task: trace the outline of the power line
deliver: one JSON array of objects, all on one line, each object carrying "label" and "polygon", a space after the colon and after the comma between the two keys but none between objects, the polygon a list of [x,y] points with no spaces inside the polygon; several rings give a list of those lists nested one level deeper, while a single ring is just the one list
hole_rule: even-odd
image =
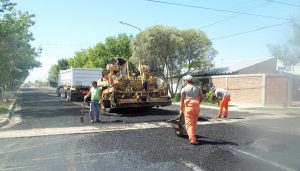
[{"label": "power line", "polygon": [[294,0],[296,1],[288,0],[280,0],[284,2],[294,3],[298,3],[300,1]]},{"label": "power line", "polygon": [[216,40],[226,38],[234,37],[240,35],[249,33],[257,31],[271,28],[279,26],[290,23],[292,22],[283,22],[285,23],[280,23],[275,25],[267,26],[251,30],[243,32],[236,33],[223,36],[213,38],[210,40]]},{"label": "power line", "polygon": [[212,8],[207,7],[199,6],[184,4],[175,3],[171,2],[155,0],[146,0],[146,1],[158,3],[172,5],[185,7],[192,8],[202,9],[207,10],[221,12],[237,14],[241,14],[250,16],[254,16],[259,17],[268,18],[280,20],[290,21],[289,19],[278,17],[263,15],[251,13],[242,12],[229,10],[220,9]]},{"label": "power line", "polygon": [[[234,14],[236,15],[232,15],[228,17],[222,19],[209,24],[205,25],[199,28],[201,28],[201,29],[213,26],[214,25],[218,24],[231,19],[239,16],[243,14]],[[270,3],[271,2],[268,2],[261,4],[258,6],[255,7],[260,7]]]},{"label": "power line", "polygon": [[300,5],[293,4],[285,2],[272,0],[265,0],[272,3],[275,3],[289,6],[300,7]]}]

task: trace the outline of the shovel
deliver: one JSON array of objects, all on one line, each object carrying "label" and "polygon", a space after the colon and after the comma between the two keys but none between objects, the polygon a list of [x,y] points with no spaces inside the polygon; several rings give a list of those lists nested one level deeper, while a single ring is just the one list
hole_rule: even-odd
[{"label": "shovel", "polygon": [[84,98],[84,102],[81,116],[80,117],[80,122],[83,123],[84,121],[84,116],[85,106],[86,100]]}]

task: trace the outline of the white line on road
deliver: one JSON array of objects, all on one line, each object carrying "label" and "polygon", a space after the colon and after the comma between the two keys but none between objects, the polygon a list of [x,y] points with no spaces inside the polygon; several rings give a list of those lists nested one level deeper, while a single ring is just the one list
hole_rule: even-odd
[{"label": "white line on road", "polygon": [[36,161],[47,160],[60,159],[65,157],[66,156],[83,157],[93,156],[102,155],[108,155],[117,153],[119,151],[114,151],[110,152],[96,153],[90,153],[80,154],[82,153],[69,154],[69,153],[65,155],[56,156],[44,158],[38,158],[30,159]]},{"label": "white line on road", "polygon": [[120,131],[127,130],[146,129],[155,128],[170,127],[169,124],[165,123],[139,123],[137,124],[125,124],[112,126],[104,127],[91,126],[79,127],[75,127],[55,128],[44,128],[25,130],[18,130],[6,131],[0,132],[0,139],[7,138],[12,138],[33,137],[39,136],[56,135],[77,134],[95,133],[104,132]]},{"label": "white line on road", "polygon": [[268,160],[254,154],[248,152],[233,148],[234,147],[229,147],[232,149],[237,152],[245,155],[256,159],[271,165],[275,167],[279,168],[283,170],[292,171],[293,171],[296,169],[292,169],[288,167],[273,161]]},{"label": "white line on road", "polygon": [[25,170],[29,168],[32,168],[32,166],[22,166],[20,167],[16,167],[4,168],[0,168],[0,171],[4,171],[13,170]]},{"label": "white line on road", "polygon": [[188,161],[182,161],[182,163],[186,165],[186,166],[190,168],[194,171],[205,171],[198,166]]},{"label": "white line on road", "polygon": [[[110,126],[112,125],[108,125],[105,127],[101,124],[93,126],[72,127],[58,128],[43,128],[19,130],[14,130],[4,131],[0,132],[0,139],[9,138],[33,137],[40,136],[58,135],[75,134],[99,133],[102,132],[123,131],[130,130],[149,129],[158,128],[164,128],[171,127],[169,123],[163,122],[149,122],[147,123],[122,124],[121,124]],[[274,119],[291,117],[295,117],[296,116],[280,115],[275,115],[271,116],[267,115],[261,115],[257,116],[250,116],[244,119],[236,119],[214,120],[210,120],[207,122],[197,122],[197,125],[223,124],[225,123],[227,124],[239,122],[244,122],[253,120],[264,119]]]}]

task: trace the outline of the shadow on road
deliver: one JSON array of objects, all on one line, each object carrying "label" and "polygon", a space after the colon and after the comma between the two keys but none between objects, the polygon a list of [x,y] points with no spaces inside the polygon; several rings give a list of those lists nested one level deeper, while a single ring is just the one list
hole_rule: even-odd
[{"label": "shadow on road", "polygon": [[[234,142],[227,141],[221,140],[211,139],[207,137],[196,135],[197,140],[197,144],[194,145],[227,145],[238,146],[238,144]],[[185,135],[182,135],[181,138],[188,139],[188,137],[185,133]]]},{"label": "shadow on road", "polygon": [[195,145],[227,145],[238,146],[238,144],[237,143],[228,141],[220,140],[211,139],[206,137],[201,136],[197,136],[198,143]]},{"label": "shadow on road", "polygon": [[164,116],[169,115],[173,116],[174,115],[178,115],[178,110],[168,110],[160,108],[146,108],[148,109],[142,108],[126,108],[122,109],[119,109],[114,112],[115,113],[110,113],[104,112],[103,115],[110,116],[114,116],[118,115],[122,117],[135,117],[151,115],[159,115],[161,116],[166,115]]}]

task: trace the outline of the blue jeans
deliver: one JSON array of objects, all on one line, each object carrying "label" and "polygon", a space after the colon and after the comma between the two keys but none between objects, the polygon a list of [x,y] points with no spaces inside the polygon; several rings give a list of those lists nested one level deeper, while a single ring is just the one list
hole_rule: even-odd
[{"label": "blue jeans", "polygon": [[94,120],[95,121],[99,120],[100,109],[99,108],[99,100],[92,100],[90,103],[90,109],[89,114],[90,120]]}]

